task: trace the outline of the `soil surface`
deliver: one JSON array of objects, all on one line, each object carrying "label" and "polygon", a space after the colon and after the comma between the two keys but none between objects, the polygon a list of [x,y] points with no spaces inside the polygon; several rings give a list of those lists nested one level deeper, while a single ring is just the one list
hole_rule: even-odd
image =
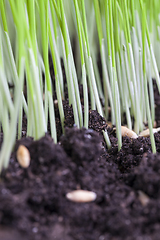
[{"label": "soil surface", "polygon": [[[26,120],[24,115],[23,133],[24,137],[20,140],[16,142],[15,148],[10,160],[9,168],[2,172],[0,180],[0,239],[3,240],[55,240],[156,240],[160,239],[160,134],[156,132],[155,137],[157,151],[157,155],[152,155],[151,150],[150,138],[140,137],[134,140],[124,136],[121,150],[118,152],[117,140],[115,132],[99,114],[95,111],[90,111],[89,116],[89,129],[77,129],[74,125],[73,112],[67,101],[63,102],[66,120],[65,123],[65,137],[61,131],[61,127],[58,110],[55,105],[58,140],[58,144],[55,144],[49,134],[37,141],[25,136],[26,132]],[[66,198],[66,194],[71,191],[79,189],[88,190],[96,193],[97,197],[95,201],[86,203],[77,203],[70,201]],[[16,158],[16,152],[20,144],[25,145],[29,150],[31,157],[31,165],[26,169],[20,167]],[[112,148],[108,150],[104,141],[102,131],[107,129],[112,143]],[[160,97],[156,93],[156,120],[158,125],[160,119],[157,109],[160,109]]]}]

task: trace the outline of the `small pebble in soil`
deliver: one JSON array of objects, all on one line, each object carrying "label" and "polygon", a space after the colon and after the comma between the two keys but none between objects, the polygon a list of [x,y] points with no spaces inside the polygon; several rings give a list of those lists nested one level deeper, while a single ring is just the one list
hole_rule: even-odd
[{"label": "small pebble in soil", "polygon": [[84,203],[91,202],[95,200],[97,196],[96,193],[95,193],[91,191],[83,190],[77,190],[70,192],[66,194],[66,198],[71,201],[80,203]]},{"label": "small pebble in soil", "polygon": [[28,150],[24,145],[20,145],[17,151],[17,159],[21,167],[25,168],[29,168],[28,167],[30,164],[30,154]]}]

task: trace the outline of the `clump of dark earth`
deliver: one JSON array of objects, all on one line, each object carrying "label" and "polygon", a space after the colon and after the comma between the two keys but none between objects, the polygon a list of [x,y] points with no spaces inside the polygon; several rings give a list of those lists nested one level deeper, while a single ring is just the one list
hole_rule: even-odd
[{"label": "clump of dark earth", "polygon": [[73,128],[75,129],[70,128],[66,128],[65,135],[66,136],[62,136],[61,140],[61,144],[65,151],[66,151],[67,155],[71,157],[74,162],[78,165],[82,165],[84,161],[85,162],[90,162],[98,159],[102,151],[102,143],[101,145],[102,140],[98,134],[92,129],[85,130],[87,129],[83,128],[81,129]]}]

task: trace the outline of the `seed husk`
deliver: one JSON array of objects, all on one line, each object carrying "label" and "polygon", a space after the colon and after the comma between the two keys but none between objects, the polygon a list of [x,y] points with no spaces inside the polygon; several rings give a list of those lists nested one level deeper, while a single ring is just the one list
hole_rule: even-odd
[{"label": "seed husk", "polygon": [[92,192],[93,191],[81,190],[77,190],[70,192],[66,194],[66,198],[71,201],[79,203],[84,203],[91,202],[95,200],[97,196],[96,193]]},{"label": "seed husk", "polygon": [[[150,136],[150,132],[149,129],[147,129],[143,131],[139,134],[139,136],[144,137],[149,137]],[[159,132],[160,130],[160,128],[153,128],[153,134]]]},{"label": "seed husk", "polygon": [[21,167],[26,168],[30,165],[30,154],[28,150],[24,145],[20,145],[17,151],[17,159]]}]

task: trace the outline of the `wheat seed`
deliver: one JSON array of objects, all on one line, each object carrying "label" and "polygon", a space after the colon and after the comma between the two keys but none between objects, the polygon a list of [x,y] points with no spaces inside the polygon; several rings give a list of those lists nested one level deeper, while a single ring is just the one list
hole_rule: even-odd
[{"label": "wheat seed", "polygon": [[[149,129],[147,129],[143,131],[139,134],[139,136],[144,137],[149,137],[150,136],[150,132]],[[152,131],[153,129],[153,134],[159,132],[160,130],[160,128],[153,128]]]},{"label": "wheat seed", "polygon": [[17,159],[21,167],[26,168],[30,165],[30,154],[28,150],[24,145],[20,145],[17,151]]},{"label": "wheat seed", "polygon": [[139,190],[138,193],[139,197],[138,195],[139,200],[143,206],[146,206],[149,202],[150,200],[148,196],[143,192]]},{"label": "wheat seed", "polygon": [[95,200],[97,195],[94,192],[85,190],[77,190],[70,192],[66,194],[66,198],[71,201],[79,203],[82,203],[91,202]]},{"label": "wheat seed", "polygon": [[124,126],[121,126],[121,133],[123,137],[126,136],[130,137],[131,138],[138,138],[137,134],[135,132]]},{"label": "wheat seed", "polygon": [[[121,131],[122,137],[128,136],[130,138],[138,138],[138,136],[135,132],[124,126],[121,126]],[[116,130],[116,128],[113,128],[113,130]]]}]

